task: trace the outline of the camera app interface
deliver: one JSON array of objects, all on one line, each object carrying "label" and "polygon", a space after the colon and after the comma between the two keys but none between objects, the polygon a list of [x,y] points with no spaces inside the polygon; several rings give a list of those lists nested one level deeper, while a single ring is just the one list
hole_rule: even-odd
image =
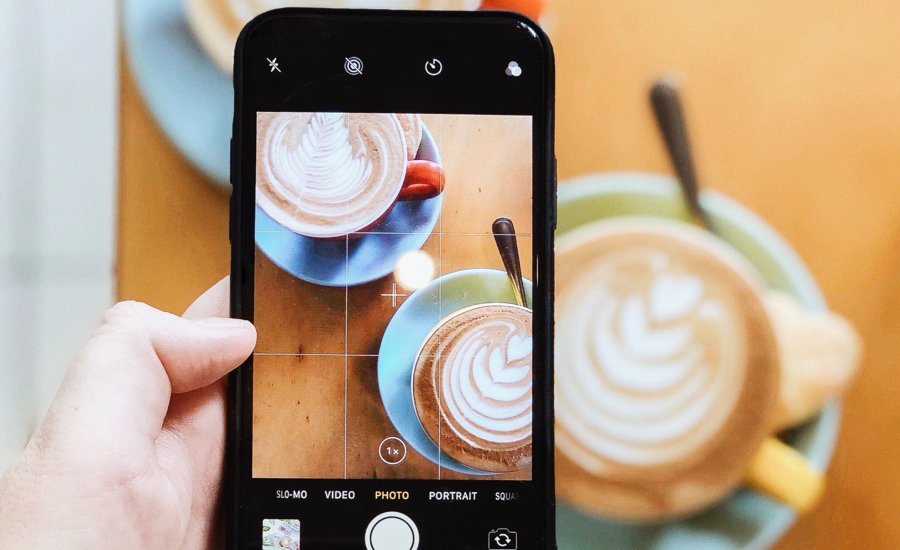
[{"label": "camera app interface", "polygon": [[[253,478],[304,479],[532,480],[532,119],[528,116],[313,112],[258,112],[256,122],[255,321],[259,335],[252,371],[252,474]],[[267,527],[291,545],[299,526],[273,519]],[[504,530],[490,533],[490,547],[513,548],[515,533]]]}]

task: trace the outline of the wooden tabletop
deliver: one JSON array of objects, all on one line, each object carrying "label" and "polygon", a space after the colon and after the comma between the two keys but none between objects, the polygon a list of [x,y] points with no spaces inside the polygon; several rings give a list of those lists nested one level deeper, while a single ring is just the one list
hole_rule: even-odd
[{"label": "wooden tabletop", "polygon": [[[896,399],[900,373],[895,366],[900,341],[900,45],[900,4],[889,0],[854,0],[729,2],[698,0],[691,2],[557,0],[554,40],[558,65],[558,157],[561,178],[608,170],[671,171],[647,106],[646,91],[651,79],[666,71],[681,77],[701,182],[740,201],[768,220],[799,252],[818,281],[831,307],[851,320],[865,339],[866,353],[862,374],[847,396],[841,433],[821,507],[796,525],[776,549],[896,549],[900,543],[900,516],[894,496],[900,492],[900,399]],[[123,71],[118,270],[118,297],[139,300],[172,311],[182,311],[196,295],[228,272],[228,196],[204,180],[166,141],[144,107],[127,71]]]}]

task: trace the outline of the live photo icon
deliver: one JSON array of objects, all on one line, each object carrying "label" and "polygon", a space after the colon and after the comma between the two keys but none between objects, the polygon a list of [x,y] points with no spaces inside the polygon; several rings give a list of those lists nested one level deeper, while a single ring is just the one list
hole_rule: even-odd
[{"label": "live photo icon", "polygon": [[489,550],[517,550],[517,536],[516,532],[503,528],[492,530],[489,534]]}]

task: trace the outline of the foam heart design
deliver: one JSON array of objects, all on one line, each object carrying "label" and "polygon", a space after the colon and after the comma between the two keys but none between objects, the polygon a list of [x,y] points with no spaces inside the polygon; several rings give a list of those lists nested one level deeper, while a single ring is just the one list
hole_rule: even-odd
[{"label": "foam heart design", "polygon": [[651,287],[649,305],[651,318],[658,323],[664,323],[684,316],[697,306],[704,294],[705,289],[703,283],[698,277],[691,275],[664,274],[656,278]]},{"label": "foam heart design", "polygon": [[517,334],[515,334],[510,337],[507,347],[507,364],[526,357],[532,353],[533,349],[533,341],[532,337],[523,337]]},{"label": "foam heart design", "polygon": [[608,341],[611,334],[617,334],[618,338],[615,342],[615,348],[622,347],[622,352],[633,358],[652,361],[660,361],[673,358],[688,345],[693,337],[693,331],[689,323],[680,323],[659,327],[648,322],[643,296],[634,295],[626,299],[620,310],[618,322],[618,331],[611,331],[607,324],[596,324],[594,341],[597,346],[598,357],[603,357],[614,351]]}]

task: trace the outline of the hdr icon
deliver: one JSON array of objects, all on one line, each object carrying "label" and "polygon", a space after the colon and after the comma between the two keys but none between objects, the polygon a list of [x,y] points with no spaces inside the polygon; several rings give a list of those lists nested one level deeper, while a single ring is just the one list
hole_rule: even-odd
[{"label": "hdr icon", "polygon": [[517,533],[504,528],[500,528],[492,531],[489,534],[489,550],[517,550]]}]

